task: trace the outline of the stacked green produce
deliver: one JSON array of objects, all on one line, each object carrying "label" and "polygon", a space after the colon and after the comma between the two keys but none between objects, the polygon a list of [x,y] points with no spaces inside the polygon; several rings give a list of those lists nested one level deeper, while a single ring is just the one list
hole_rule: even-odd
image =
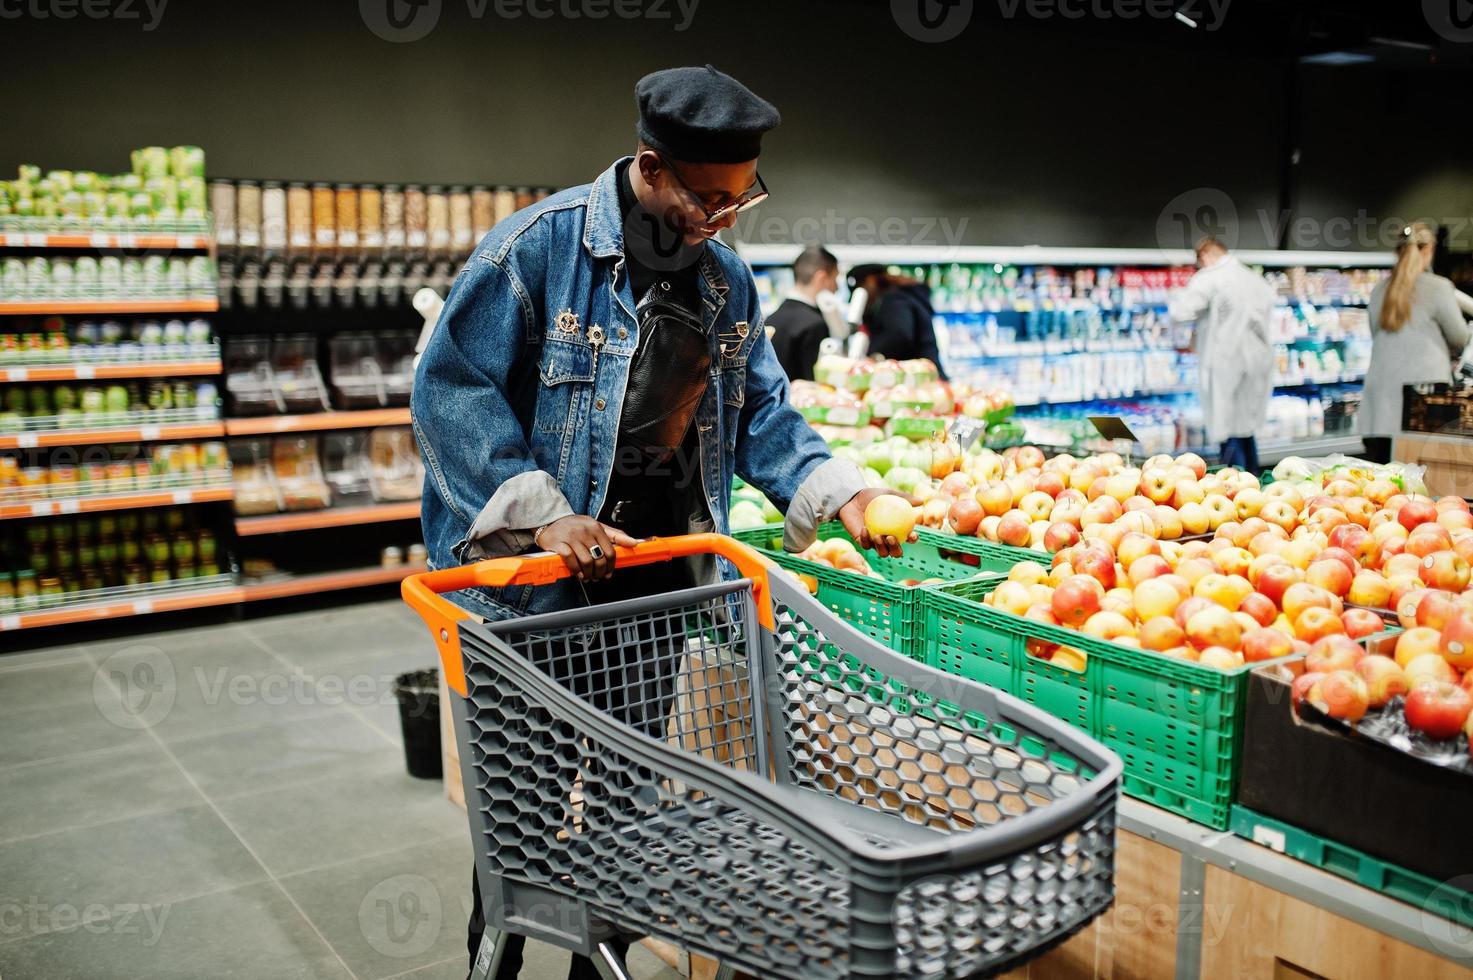
[{"label": "stacked green produce", "polygon": [[86,229],[203,232],[206,228],[207,195],[204,177],[204,153],[199,147],[180,146],[171,148],[147,147],[132,151],[130,172],[110,175],[86,170],[42,170],[38,165],[22,164],[14,180],[0,182],[0,230],[47,232]]},{"label": "stacked green produce", "polygon": [[218,392],[214,383],[182,380],[155,379],[146,382],[134,381],[113,383],[8,385],[0,390],[0,432],[10,432],[105,425],[135,422],[143,424],[154,422],[218,418]]}]

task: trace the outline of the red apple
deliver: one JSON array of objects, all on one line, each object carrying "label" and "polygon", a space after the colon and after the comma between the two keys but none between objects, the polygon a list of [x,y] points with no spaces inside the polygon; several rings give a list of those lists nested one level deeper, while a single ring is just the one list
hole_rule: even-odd
[{"label": "red apple", "polygon": [[1184,629],[1170,616],[1157,616],[1145,621],[1138,630],[1138,638],[1142,648],[1160,652],[1181,646],[1186,642]]},{"label": "red apple", "polygon": [[1416,686],[1407,694],[1405,706],[1406,719],[1409,725],[1435,739],[1448,739],[1456,735],[1462,728],[1473,708],[1473,700],[1466,691],[1454,684],[1443,682],[1432,682]]},{"label": "red apple", "polygon": [[982,519],[985,515],[982,505],[972,496],[960,496],[950,507],[947,514],[948,521],[955,532],[960,535],[975,535]]},{"label": "red apple", "polygon": [[1242,629],[1229,610],[1210,602],[1206,607],[1192,614],[1186,623],[1185,629],[1189,642],[1200,650],[1213,646],[1221,646],[1235,651],[1240,645]]},{"label": "red apple", "polygon": [[1047,550],[1057,553],[1076,544],[1081,540],[1079,531],[1073,524],[1060,521],[1050,524],[1044,536],[1044,546]]},{"label": "red apple", "polygon": [[1015,547],[1025,547],[1030,543],[1031,537],[1030,519],[1019,510],[1009,510],[1001,519],[997,528],[998,542]]},{"label": "red apple", "polygon": [[1293,652],[1293,641],[1288,635],[1276,629],[1263,627],[1245,633],[1242,639],[1242,652],[1246,662],[1260,662],[1288,655]]},{"label": "red apple", "polygon": [[1436,521],[1438,512],[1435,505],[1429,501],[1413,500],[1403,505],[1397,512],[1397,521],[1410,532],[1421,525]]},{"label": "red apple", "polygon": [[1415,688],[1420,685],[1435,682],[1456,683],[1458,679],[1456,671],[1436,652],[1417,656],[1402,668],[1410,687]]},{"label": "red apple", "polygon": [[1307,671],[1326,673],[1335,670],[1352,669],[1358,661],[1366,655],[1363,648],[1344,634],[1329,634],[1313,642],[1307,655],[1305,666]]},{"label": "red apple", "polygon": [[1345,633],[1345,627],[1338,615],[1325,607],[1307,607],[1293,622],[1295,636],[1312,643],[1328,636]]},{"label": "red apple", "polygon": [[1354,640],[1381,632],[1384,628],[1384,624],[1379,615],[1367,609],[1355,608],[1345,609],[1341,616],[1347,635]]},{"label": "red apple", "polygon": [[1353,572],[1346,564],[1334,558],[1313,561],[1306,572],[1306,581],[1342,598],[1348,593],[1353,581]]},{"label": "red apple", "polygon": [[1430,588],[1447,590],[1451,592],[1460,592],[1468,586],[1470,578],[1470,564],[1454,550],[1448,549],[1431,553],[1423,558],[1419,571],[1419,576]]},{"label": "red apple", "polygon": [[1087,575],[1095,579],[1106,589],[1114,588],[1116,584],[1116,559],[1108,548],[1091,545],[1086,547],[1076,557],[1073,563],[1077,573]]},{"label": "red apple", "polygon": [[1448,621],[1443,628],[1439,640],[1440,651],[1449,664],[1457,670],[1473,673],[1473,615],[1460,608]]},{"label": "red apple", "polygon": [[1238,607],[1239,611],[1247,614],[1257,621],[1260,626],[1268,627],[1277,617],[1278,610],[1275,604],[1263,594],[1258,592],[1252,592],[1242,600]]},{"label": "red apple", "polygon": [[1304,572],[1288,563],[1272,564],[1264,568],[1254,584],[1257,590],[1277,606],[1281,604],[1286,591],[1290,586],[1304,581]]},{"label": "red apple", "polygon": [[1060,622],[1071,627],[1079,627],[1100,609],[1104,591],[1097,580],[1089,576],[1075,575],[1063,581],[1054,591],[1051,601],[1051,609]]},{"label": "red apple", "polygon": [[1416,610],[1416,625],[1429,627],[1440,632],[1458,611],[1456,597],[1451,593],[1433,589],[1422,595]]},{"label": "red apple", "polygon": [[1291,702],[1297,705],[1305,699],[1311,689],[1325,676],[1321,673],[1311,672],[1307,671],[1294,678],[1291,688]]},{"label": "red apple", "polygon": [[1390,658],[1379,655],[1369,655],[1356,662],[1355,671],[1366,681],[1370,696],[1370,708],[1381,708],[1395,696],[1406,694],[1410,688],[1402,669]]},{"label": "red apple", "polygon": [[1368,687],[1364,679],[1352,670],[1335,670],[1325,674],[1308,692],[1308,699],[1331,716],[1353,722],[1361,720],[1369,706],[1370,698]]}]

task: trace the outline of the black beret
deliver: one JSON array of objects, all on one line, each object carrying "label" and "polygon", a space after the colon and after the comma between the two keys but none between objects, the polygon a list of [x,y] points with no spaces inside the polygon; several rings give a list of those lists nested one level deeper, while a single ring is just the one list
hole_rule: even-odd
[{"label": "black beret", "polygon": [[749,90],[740,82],[709,65],[703,68],[686,67],[663,70],[645,76],[636,84],[635,95],[639,113],[638,136],[645,144],[675,160],[696,163],[740,163],[759,157],[762,135],[780,124],[778,109]]}]

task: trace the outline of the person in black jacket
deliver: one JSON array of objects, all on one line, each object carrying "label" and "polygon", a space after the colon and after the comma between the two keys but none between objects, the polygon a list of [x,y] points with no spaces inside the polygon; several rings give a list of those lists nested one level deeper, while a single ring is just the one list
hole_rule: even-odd
[{"label": "person in black jacket", "polygon": [[830,336],[830,329],[818,306],[818,294],[837,291],[839,266],[836,257],[822,246],[812,245],[802,251],[793,265],[795,284],[791,292],[765,322],[774,328],[772,342],[779,361],[790,380],[813,380],[821,341]]},{"label": "person in black jacket", "polygon": [[885,266],[874,264],[853,267],[848,278],[850,289],[864,288],[869,296],[864,316],[864,324],[869,335],[868,355],[900,360],[926,358],[936,364],[940,377],[946,378],[939,354],[933,325],[934,313],[928,288],[915,279],[890,273]]}]

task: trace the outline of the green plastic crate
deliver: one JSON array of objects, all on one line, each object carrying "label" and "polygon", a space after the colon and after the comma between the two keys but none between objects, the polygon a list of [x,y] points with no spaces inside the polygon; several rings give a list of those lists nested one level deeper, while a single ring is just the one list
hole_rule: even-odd
[{"label": "green plastic crate", "polygon": [[1473,893],[1458,889],[1447,883],[1381,860],[1355,849],[1265,816],[1240,805],[1233,805],[1230,830],[1236,835],[1357,883],[1372,890],[1440,916],[1467,928],[1473,928]]},{"label": "green plastic crate", "polygon": [[[910,586],[899,584],[906,579],[942,578],[949,582],[977,577],[987,571],[941,557],[934,548],[922,542],[906,544],[900,558],[878,558],[872,551],[864,554],[871,567],[885,578],[879,579],[842,571],[798,557],[782,549],[783,524],[773,524],[763,528],[733,532],[732,537],[763,552],[778,565],[794,573],[814,576],[818,584],[816,598],[855,628],[892,649],[918,660],[923,659],[923,645],[916,631],[917,595],[937,586]],[[819,529],[820,540],[838,537],[854,542],[839,522],[830,522]]]},{"label": "green plastic crate", "polygon": [[999,544],[980,538],[938,531],[927,528],[916,528],[919,542],[939,551],[952,551],[978,557],[980,561],[979,568],[985,571],[1006,573],[1019,562],[1027,560],[1038,562],[1046,568],[1051,567],[1052,555],[1048,552]]},{"label": "green plastic crate", "polygon": [[[1236,775],[1248,671],[1258,663],[1225,672],[1107,642],[1075,631],[1021,618],[981,604],[999,582],[995,579],[939,586],[923,595],[917,618],[919,634],[925,638],[922,658],[926,664],[1007,691],[1093,735],[1119,754],[1125,763],[1123,786],[1130,794],[1217,829],[1227,829]],[[1069,646],[1086,653],[1086,671],[1079,673],[1027,654],[1029,638]]]}]

